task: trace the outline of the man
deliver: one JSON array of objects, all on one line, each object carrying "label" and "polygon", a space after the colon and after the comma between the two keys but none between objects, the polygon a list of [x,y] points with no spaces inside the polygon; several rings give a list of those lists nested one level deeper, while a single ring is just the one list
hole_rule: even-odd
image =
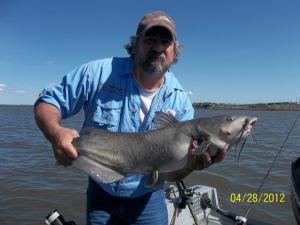
[{"label": "man", "polygon": [[[144,16],[140,22],[135,36],[131,38],[131,42],[126,47],[130,57],[126,58],[113,58],[94,61],[86,64],[66,75],[61,84],[55,87],[46,89],[42,92],[35,106],[35,115],[38,125],[52,145],[55,157],[58,163],[64,166],[69,166],[77,157],[76,147],[72,146],[72,139],[79,137],[78,131],[60,126],[60,121],[77,113],[83,108],[85,112],[85,119],[83,127],[94,127],[115,132],[138,132],[150,130],[153,126],[152,121],[156,111],[161,111],[171,113],[179,120],[187,120],[193,118],[194,111],[186,93],[168,68],[177,61],[180,49],[180,45],[176,38],[176,32],[175,23],[172,18],[163,12],[153,12]],[[166,225],[168,217],[162,188],[158,190],[144,187],[146,176],[138,174],[130,174],[120,181],[109,184],[98,183],[90,178],[87,193],[87,224],[117,224]],[[225,153],[221,152],[212,160],[207,153],[195,158],[191,158],[183,173],[188,174],[194,169],[202,169],[223,158]],[[190,146],[194,148],[198,145],[194,141]]]}]

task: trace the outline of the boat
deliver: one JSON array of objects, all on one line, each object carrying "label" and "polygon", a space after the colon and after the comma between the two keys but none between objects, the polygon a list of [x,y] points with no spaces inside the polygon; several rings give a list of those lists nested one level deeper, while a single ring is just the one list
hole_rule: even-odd
[{"label": "boat", "polygon": [[[190,187],[186,187],[182,181],[169,185],[165,190],[165,200],[168,212],[168,224],[171,225],[247,225],[272,225],[272,224],[252,219],[247,220],[245,217],[236,215],[219,207],[218,197],[216,188],[202,185],[197,185]],[[57,210],[53,210],[46,218],[46,225],[76,225],[75,221],[66,221],[62,215]]]},{"label": "boat", "polygon": [[202,185],[196,185],[191,187],[185,188],[183,182],[179,182],[181,183],[176,183],[176,186],[172,185],[165,190],[165,199],[168,211],[168,217],[169,225],[247,225],[272,225],[272,224],[261,221],[254,219],[248,219],[240,215],[236,215],[233,213],[226,210],[220,208],[218,199],[217,190],[216,188]]},{"label": "boat", "polygon": [[205,204],[209,203],[219,209],[219,206],[216,188],[211,187],[202,185],[197,185],[187,188],[179,188],[173,185],[171,185],[165,192],[165,199],[167,207],[168,213],[168,220],[170,225],[174,225],[176,224],[180,225],[205,224],[211,225],[234,224],[232,220],[226,217],[222,218],[214,213],[212,209]]},{"label": "boat", "polygon": [[291,180],[292,184],[291,185],[291,201],[294,214],[295,217],[298,225],[300,225],[300,157],[299,157],[294,161],[292,162],[291,167]]}]

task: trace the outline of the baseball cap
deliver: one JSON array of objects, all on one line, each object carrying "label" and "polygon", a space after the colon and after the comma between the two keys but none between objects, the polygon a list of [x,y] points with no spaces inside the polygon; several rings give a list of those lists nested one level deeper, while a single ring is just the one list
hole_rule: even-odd
[{"label": "baseball cap", "polygon": [[140,22],[139,23],[136,33],[136,35],[143,35],[152,28],[155,27],[163,27],[165,28],[171,33],[173,40],[176,40],[176,26],[174,20],[168,15],[165,12],[161,11],[154,11],[143,16]]}]

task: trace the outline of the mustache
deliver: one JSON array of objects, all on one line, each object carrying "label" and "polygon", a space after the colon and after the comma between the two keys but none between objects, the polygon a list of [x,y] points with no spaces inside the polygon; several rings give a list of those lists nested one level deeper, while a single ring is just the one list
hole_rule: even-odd
[{"label": "mustache", "polygon": [[149,61],[147,62],[156,60],[165,61],[166,59],[166,57],[164,53],[159,53],[154,51],[150,51],[147,55],[146,57],[146,61]]}]

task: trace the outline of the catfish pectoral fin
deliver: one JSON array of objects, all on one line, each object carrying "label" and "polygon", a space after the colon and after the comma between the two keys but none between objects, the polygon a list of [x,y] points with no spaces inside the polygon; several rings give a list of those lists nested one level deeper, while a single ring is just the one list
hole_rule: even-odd
[{"label": "catfish pectoral fin", "polygon": [[102,165],[96,163],[84,156],[79,156],[73,163],[74,166],[82,170],[92,177],[95,180],[104,183],[111,183],[119,180],[123,178],[125,176],[113,170]]},{"label": "catfish pectoral fin", "polygon": [[158,170],[156,170],[152,172],[149,176],[146,182],[145,183],[145,187],[150,187],[156,184],[157,180],[158,180],[158,176],[159,176]]},{"label": "catfish pectoral fin", "polygon": [[156,170],[152,172],[149,176],[147,180],[145,181],[144,186],[150,188],[161,188],[163,185],[165,181],[165,179],[164,175],[159,173],[158,170]]}]

